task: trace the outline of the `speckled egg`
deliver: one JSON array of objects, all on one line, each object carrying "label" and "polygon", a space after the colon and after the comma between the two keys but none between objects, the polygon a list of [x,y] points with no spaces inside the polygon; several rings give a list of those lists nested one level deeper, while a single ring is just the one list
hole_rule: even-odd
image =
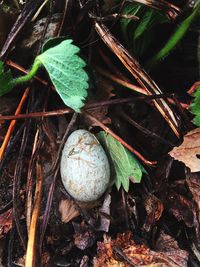
[{"label": "speckled egg", "polygon": [[110,169],[108,159],[102,147],[94,135],[87,131],[82,129],[80,129],[75,131],[71,134],[66,142],[62,153],[60,171],[63,184],[68,193],[77,200],[83,202],[88,202],[97,200],[104,193],[107,188],[109,184],[110,176]]}]

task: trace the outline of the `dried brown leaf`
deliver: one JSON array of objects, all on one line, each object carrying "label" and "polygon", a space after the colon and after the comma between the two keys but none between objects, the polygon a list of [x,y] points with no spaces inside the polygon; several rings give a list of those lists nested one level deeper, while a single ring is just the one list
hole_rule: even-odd
[{"label": "dried brown leaf", "polygon": [[9,210],[5,212],[0,215],[0,238],[3,238],[6,233],[8,233],[8,232],[12,227],[12,209],[9,209]]},{"label": "dried brown leaf", "polygon": [[186,179],[186,183],[187,183],[190,190],[193,196],[193,199],[196,203],[198,208],[199,216],[199,222],[200,220],[200,175],[198,174],[194,174],[188,173]]},{"label": "dried brown leaf", "polygon": [[162,214],[164,209],[163,204],[157,197],[152,194],[149,194],[145,200],[145,208],[147,213],[147,217],[144,226],[143,226],[146,231],[150,231],[152,226],[153,226],[155,222],[159,220]]},{"label": "dried brown leaf", "polygon": [[102,207],[99,209],[100,215],[100,225],[98,229],[100,231],[108,232],[109,231],[110,221],[110,209],[111,199],[111,195],[109,194],[108,193],[105,197]]},{"label": "dried brown leaf", "polygon": [[197,128],[189,132],[184,136],[184,140],[182,144],[178,147],[176,147],[169,153],[170,155],[171,156],[177,160],[183,162],[186,166],[190,168],[191,172],[196,172],[200,171],[200,160],[198,157],[199,154],[200,156],[200,128]]},{"label": "dried brown leaf", "polygon": [[188,227],[194,227],[194,220],[195,214],[193,202],[188,199],[184,196],[177,193],[173,190],[172,189],[167,192],[165,201],[164,202],[166,203],[164,203],[166,207],[174,216],[178,221],[184,221],[184,222],[187,226]]},{"label": "dried brown leaf", "polygon": [[[185,251],[180,249],[177,243],[174,239],[169,236],[162,233],[157,243],[158,247],[157,251],[150,250],[146,245],[142,244],[136,244],[132,238],[132,234],[129,232],[123,234],[119,234],[115,240],[112,241],[110,237],[104,236],[104,242],[98,242],[98,257],[94,259],[94,267],[98,267],[102,266],[107,267],[112,267],[117,266],[124,267],[139,266],[148,267],[152,266],[167,267],[187,267],[188,253]],[[163,242],[162,246],[160,246],[160,242]]]},{"label": "dried brown leaf", "polygon": [[65,223],[67,223],[73,219],[74,218],[80,215],[80,214],[76,207],[74,203],[74,201],[67,199],[63,200],[61,200],[59,204],[59,211],[61,215],[61,221]]}]

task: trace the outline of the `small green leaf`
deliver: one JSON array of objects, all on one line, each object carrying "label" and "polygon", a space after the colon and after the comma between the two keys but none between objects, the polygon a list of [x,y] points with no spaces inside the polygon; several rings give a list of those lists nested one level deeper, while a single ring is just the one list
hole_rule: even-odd
[{"label": "small green leaf", "polygon": [[196,126],[200,126],[200,86],[198,86],[195,93],[194,94],[194,99],[191,105],[190,106],[191,113],[195,115],[194,119],[193,120],[193,121]]},{"label": "small green leaf", "polygon": [[109,158],[111,165],[111,167],[113,167],[115,175],[115,184],[118,190],[122,186],[127,193],[129,189],[129,180],[130,180],[134,183],[140,183],[142,175],[142,172],[145,172],[144,168],[143,168],[133,155],[119,142],[110,135],[106,133],[102,130],[101,132],[97,134],[97,136],[100,142],[103,146]]},{"label": "small green leaf", "polygon": [[5,71],[4,68],[4,64],[1,60],[0,63],[0,96],[1,96],[9,92],[12,88],[12,87],[11,83],[10,83],[13,78],[12,77],[11,71],[9,70],[10,71]]},{"label": "small green leaf", "polygon": [[80,109],[83,107],[85,98],[87,97],[88,81],[88,76],[85,70],[83,69],[86,65],[83,59],[80,58],[77,54],[79,53],[80,49],[76,46],[72,44],[72,40],[68,39],[53,47],[48,49],[38,56],[36,58],[36,62],[38,61],[42,63],[46,69],[58,93],[62,99],[65,104],[73,109],[77,112],[80,112]]}]

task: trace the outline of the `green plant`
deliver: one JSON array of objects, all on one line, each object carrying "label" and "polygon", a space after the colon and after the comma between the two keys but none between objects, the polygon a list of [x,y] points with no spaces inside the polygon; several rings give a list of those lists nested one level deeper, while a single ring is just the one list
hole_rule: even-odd
[{"label": "green plant", "polygon": [[[121,19],[121,28],[128,45],[132,48],[135,55],[140,58],[145,58],[147,55],[149,58],[149,50],[151,51],[154,46],[157,46],[157,39],[155,35],[157,27],[162,24],[171,23],[165,16],[165,15],[158,11],[140,4],[132,3],[124,7],[123,14],[130,15],[134,15],[139,17],[139,21],[133,21],[129,19]],[[170,53],[182,39],[192,23],[199,13],[200,7],[200,0],[197,0],[192,10],[189,15],[184,18],[179,24],[176,29],[171,35],[162,47],[147,61],[146,66],[149,69],[151,69],[158,63],[170,54]]]},{"label": "green plant", "polygon": [[152,68],[158,62],[166,57],[182,39],[192,23],[199,13],[200,7],[200,1],[196,1],[196,3],[192,11],[180,24],[177,28],[176,30],[171,36],[166,43],[155,56],[154,55],[147,64],[149,68]]},{"label": "green plant", "polygon": [[191,113],[195,115],[194,120],[193,118],[193,122],[196,126],[200,126],[200,86],[198,86],[193,96],[194,96],[194,99],[191,105],[190,106]]},{"label": "green plant", "polygon": [[102,131],[97,134],[97,136],[100,142],[103,146],[106,152],[110,162],[112,171],[113,171],[115,179],[115,184],[118,190],[119,190],[121,186],[122,186],[127,193],[129,190],[130,180],[134,183],[140,183],[142,176],[142,172],[146,173],[146,172],[143,167],[137,160],[133,155],[133,154],[126,149],[120,142],[115,139],[110,135],[103,131]]},{"label": "green plant", "polygon": [[87,97],[88,81],[88,76],[85,70],[83,69],[86,65],[85,61],[78,56],[79,48],[72,44],[72,40],[68,39],[61,42],[57,45],[53,47],[48,48],[50,43],[52,43],[52,40],[48,41],[45,45],[41,54],[36,57],[30,71],[27,75],[23,76],[13,79],[10,71],[5,72],[3,63],[4,62],[0,61],[0,96],[1,96],[7,93],[15,86],[22,83],[27,82],[32,79],[37,72],[39,68],[43,65],[47,71],[54,86],[61,98],[65,104],[73,109],[78,113],[83,106],[85,98]]}]

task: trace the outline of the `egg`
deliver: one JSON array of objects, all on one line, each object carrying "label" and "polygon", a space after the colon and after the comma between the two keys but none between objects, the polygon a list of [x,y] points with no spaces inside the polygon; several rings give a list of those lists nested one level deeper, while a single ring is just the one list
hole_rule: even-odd
[{"label": "egg", "polygon": [[110,168],[108,159],[101,145],[97,139],[93,134],[88,131],[83,129],[80,129],[73,132],[68,138],[65,144],[64,148],[62,152],[60,168],[61,178],[64,186],[66,190],[72,197],[78,201],[83,202],[89,202],[94,201],[101,197],[108,187],[110,180]]}]

